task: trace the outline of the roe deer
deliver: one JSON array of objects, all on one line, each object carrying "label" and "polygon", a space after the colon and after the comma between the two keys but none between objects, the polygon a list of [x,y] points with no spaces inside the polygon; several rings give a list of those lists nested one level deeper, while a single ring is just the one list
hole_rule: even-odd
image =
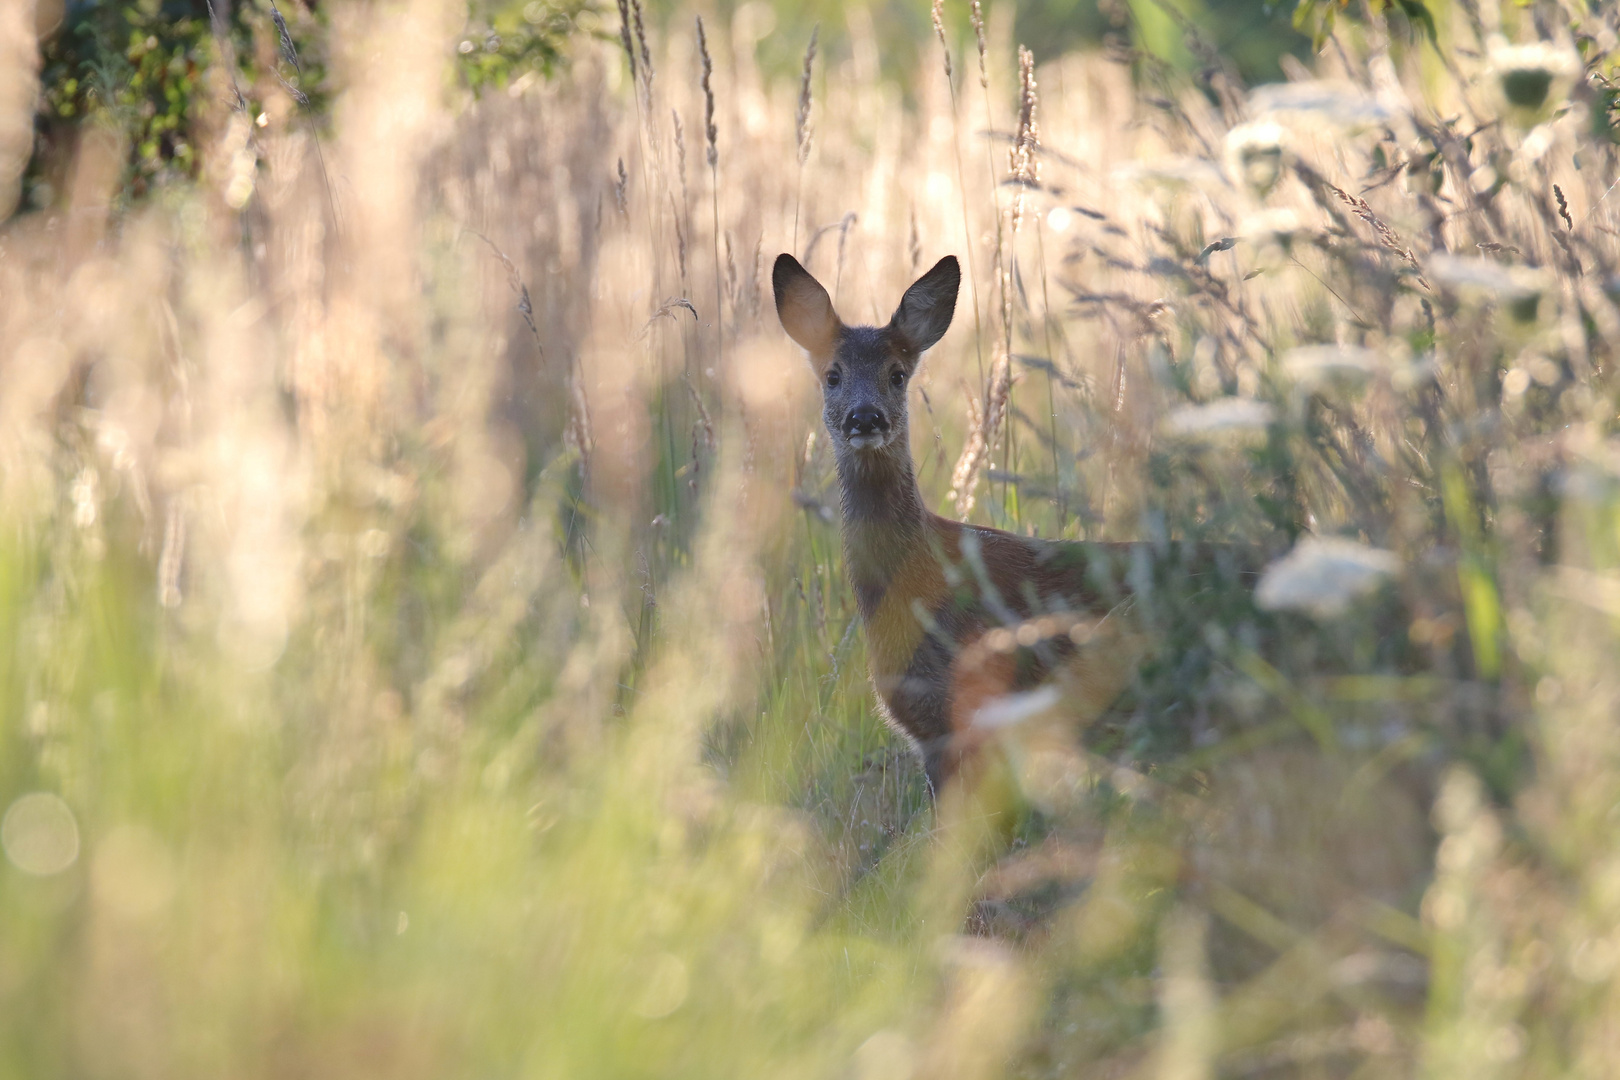
[{"label": "roe deer", "polygon": [[[927,509],[915,478],[908,437],[907,387],[923,353],[941,339],[952,320],[960,282],[958,261],[948,255],[908,288],[886,327],[847,326],[839,319],[824,287],[789,254],[775,260],[772,277],[779,319],[789,336],[806,351],[822,386],[825,423],[836,451],[846,564],[868,644],[871,678],[886,718],[920,753],[933,794],[974,759],[989,730],[1020,711],[1058,705],[1077,721],[1091,720],[1107,709],[1132,681],[1165,621],[1143,614],[1149,593],[1206,589],[1212,572],[1237,569],[1216,550],[1167,544],[1045,541],[947,519]],[[1167,565],[1182,572],[1179,584],[1165,581]],[[1034,699],[1008,698],[1025,691]]]}]

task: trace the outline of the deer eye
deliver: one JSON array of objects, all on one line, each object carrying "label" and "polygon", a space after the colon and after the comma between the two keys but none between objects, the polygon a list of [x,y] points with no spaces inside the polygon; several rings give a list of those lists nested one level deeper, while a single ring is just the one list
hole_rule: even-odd
[{"label": "deer eye", "polygon": [[891,372],[890,381],[891,386],[898,388],[904,385],[905,379],[905,375],[902,369],[896,368]]},{"label": "deer eye", "polygon": [[837,368],[831,370],[827,373],[825,378],[826,384],[829,388],[836,387],[841,383],[841,373]]}]

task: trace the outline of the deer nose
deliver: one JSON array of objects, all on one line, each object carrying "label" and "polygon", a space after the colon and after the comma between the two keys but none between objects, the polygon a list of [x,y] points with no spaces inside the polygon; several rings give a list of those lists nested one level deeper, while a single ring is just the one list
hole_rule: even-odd
[{"label": "deer nose", "polygon": [[846,436],[855,436],[887,431],[890,426],[886,416],[878,409],[872,406],[859,406],[849,413],[843,426]]}]

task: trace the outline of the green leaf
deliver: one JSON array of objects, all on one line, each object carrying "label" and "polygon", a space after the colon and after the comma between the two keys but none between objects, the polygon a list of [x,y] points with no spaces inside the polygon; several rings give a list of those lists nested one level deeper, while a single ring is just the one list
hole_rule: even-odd
[{"label": "green leaf", "polygon": [[1426,5],[1422,0],[1395,0],[1408,20],[1422,26],[1431,44],[1437,45],[1437,34],[1436,25],[1432,14]]}]

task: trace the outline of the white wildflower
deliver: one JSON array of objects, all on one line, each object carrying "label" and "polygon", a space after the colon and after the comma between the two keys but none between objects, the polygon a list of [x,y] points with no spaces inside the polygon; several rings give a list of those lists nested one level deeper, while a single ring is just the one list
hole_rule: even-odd
[{"label": "white wildflower", "polygon": [[1229,130],[1225,139],[1228,172],[1237,180],[1262,196],[1271,190],[1281,177],[1283,163],[1289,142],[1288,132],[1279,124],[1272,121],[1257,121],[1237,126]]},{"label": "white wildflower", "polygon": [[1249,215],[1240,222],[1239,234],[1256,245],[1274,243],[1285,247],[1297,236],[1306,231],[1305,224],[1297,212],[1290,209],[1268,209]]},{"label": "white wildflower", "polygon": [[1546,42],[1511,45],[1498,36],[1489,45],[1489,61],[1494,80],[1494,87],[1507,115],[1528,126],[1566,99],[1581,68],[1578,58],[1566,49]]},{"label": "white wildflower", "polygon": [[1249,398],[1229,397],[1198,405],[1185,405],[1174,410],[1163,420],[1162,431],[1171,437],[1202,443],[1261,441],[1264,437],[1266,428],[1273,422],[1276,413],[1269,405]]},{"label": "white wildflower", "polygon": [[1436,282],[1460,294],[1486,298],[1500,303],[1516,321],[1523,323],[1537,319],[1540,300],[1548,288],[1545,274],[1533,268],[1505,266],[1488,259],[1437,254],[1428,260],[1428,273]]},{"label": "white wildflower", "polygon": [[1428,269],[1431,276],[1441,284],[1456,290],[1477,290],[1496,295],[1504,294],[1514,288],[1513,278],[1506,267],[1489,259],[1438,254],[1430,257]]},{"label": "white wildflower", "polygon": [[1360,130],[1388,123],[1393,115],[1390,109],[1349,82],[1317,80],[1304,82],[1265,84],[1251,91],[1248,102],[1250,114],[1259,117],[1297,118],[1308,123],[1328,125],[1348,131]]},{"label": "white wildflower", "polygon": [[1356,389],[1365,385],[1384,368],[1382,357],[1374,351],[1361,347],[1337,345],[1311,345],[1290,349],[1281,359],[1283,369],[1302,390],[1313,391],[1331,388]]},{"label": "white wildflower", "polygon": [[1171,157],[1150,162],[1135,162],[1121,167],[1115,174],[1118,179],[1148,189],[1164,189],[1201,188],[1221,182],[1219,172],[1206,160],[1189,157]]},{"label": "white wildflower", "polygon": [[1329,618],[1342,614],[1355,599],[1373,590],[1385,579],[1399,572],[1401,563],[1394,553],[1347,539],[1334,537],[1305,537],[1290,553],[1267,568],[1256,589],[1256,601],[1263,609],[1301,611],[1318,618]]}]

